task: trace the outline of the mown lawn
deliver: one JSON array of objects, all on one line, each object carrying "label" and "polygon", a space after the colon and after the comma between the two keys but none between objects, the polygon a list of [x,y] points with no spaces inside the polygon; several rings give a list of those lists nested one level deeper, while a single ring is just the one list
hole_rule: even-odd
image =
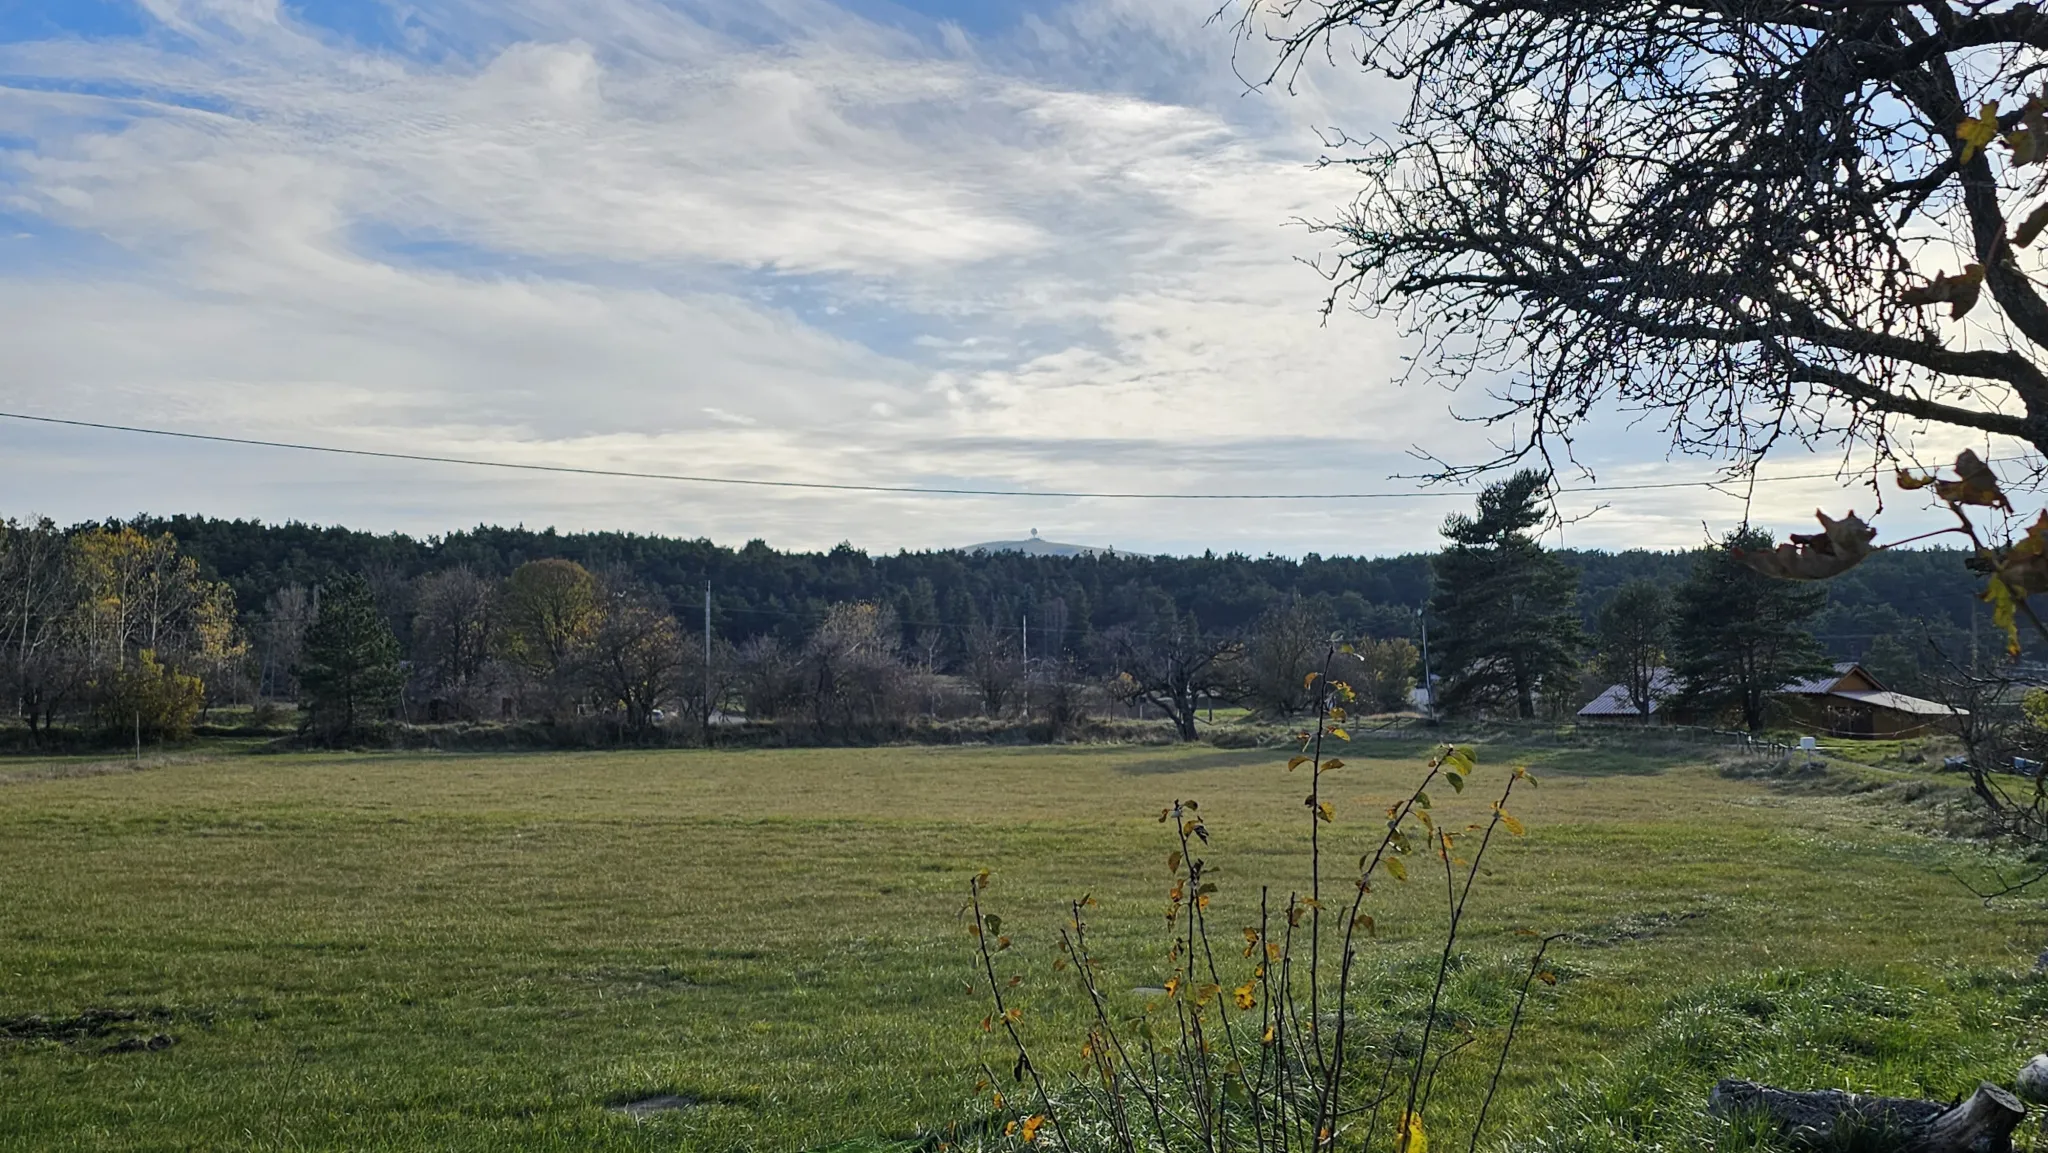
[{"label": "mown lawn", "polygon": [[[1167,840],[1157,813],[1176,798],[1198,798],[1215,837],[1219,924],[1249,923],[1263,882],[1279,904],[1306,875],[1304,780],[1273,753],[1196,748],[822,750],[477,756],[216,754],[138,771],[98,771],[88,762],[0,762],[0,1149],[865,1149],[987,1114],[979,1064],[1006,1060],[983,1034],[960,907],[969,876],[990,867],[1033,1029],[1057,1030],[1072,1002],[1052,995],[1051,940],[1067,897],[1095,895],[1098,937],[1118,989],[1158,983]],[[2048,990],[2030,972],[2048,937],[2048,911],[2031,899],[1985,908],[1949,875],[1978,855],[1906,831],[1883,806],[1725,778],[1703,764],[1547,750],[1532,762],[1543,783],[1512,806],[1530,830],[1491,855],[1453,990],[1484,1037],[1497,1027],[1503,985],[1526,945],[1511,929],[1569,930],[1514,1059],[1496,1136],[1522,1146],[1589,1150],[1681,1146],[1705,1086],[1722,1074],[1947,1096],[2010,1073],[2048,1039]],[[1425,974],[1440,889],[1413,882],[1376,891],[1372,979],[1394,1015]],[[1374,743],[1348,753],[1335,782],[1335,860],[1353,861],[1395,791],[1414,779],[1423,748]],[[1512,756],[1485,748],[1476,787],[1437,806],[1456,825],[1483,814]],[[641,1122],[605,1106],[662,1092],[696,1105]],[[1477,1073],[1450,1072],[1446,1110],[1469,1103]]]}]

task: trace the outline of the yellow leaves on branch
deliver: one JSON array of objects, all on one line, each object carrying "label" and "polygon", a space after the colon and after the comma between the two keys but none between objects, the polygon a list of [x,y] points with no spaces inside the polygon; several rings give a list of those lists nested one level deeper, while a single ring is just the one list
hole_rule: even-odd
[{"label": "yellow leaves on branch", "polygon": [[1905,290],[1900,296],[1900,302],[1908,306],[1921,307],[1939,303],[1951,304],[1950,318],[1961,318],[1973,308],[1979,299],[1985,271],[1981,264],[1969,263],[1962,272],[1954,275],[1940,273],[1928,284]]},{"label": "yellow leaves on branch", "polygon": [[2044,510],[2022,538],[2001,556],[1981,598],[1992,605],[1994,624],[2006,634],[2009,655],[2016,656],[2020,653],[2016,616],[2019,606],[2031,595],[2048,591],[2048,510]]},{"label": "yellow leaves on branch", "polygon": [[1255,1006],[1254,986],[1252,982],[1233,988],[1233,997],[1236,1008],[1242,1011],[1248,1011]]},{"label": "yellow leaves on branch", "polygon": [[1791,534],[1787,542],[1768,552],[1738,549],[1730,549],[1733,559],[1766,576],[1791,580],[1817,580],[1830,578],[1848,570],[1868,557],[1877,531],[1851,512],[1839,521],[1815,510],[1823,532],[1815,534]]}]

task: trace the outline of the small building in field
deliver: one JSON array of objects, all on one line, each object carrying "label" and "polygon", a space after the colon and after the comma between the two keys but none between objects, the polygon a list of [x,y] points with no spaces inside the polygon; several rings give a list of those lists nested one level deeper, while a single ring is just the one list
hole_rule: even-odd
[{"label": "small building in field", "polygon": [[[1968,713],[1964,710],[1887,689],[1857,662],[1839,662],[1828,673],[1790,683],[1772,695],[1792,727],[1834,737],[1889,738],[1924,735]],[[1580,723],[1642,722],[1643,718],[1630,699],[1627,686],[1614,683],[1577,712]],[[1659,669],[1653,674],[1650,724],[1671,720],[1665,705],[1682,687],[1669,669]]]}]

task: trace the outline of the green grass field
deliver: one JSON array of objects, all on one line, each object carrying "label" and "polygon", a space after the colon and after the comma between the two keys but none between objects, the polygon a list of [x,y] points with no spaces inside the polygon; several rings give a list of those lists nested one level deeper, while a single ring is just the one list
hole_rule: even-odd
[{"label": "green grass field", "polygon": [[[970,875],[993,868],[992,900],[1014,932],[1032,1029],[1057,1030],[1071,1001],[1052,994],[1051,943],[1066,897],[1096,895],[1102,951],[1119,989],[1157,983],[1167,842],[1156,814],[1175,798],[1198,798],[1215,835],[1219,924],[1249,923],[1261,882],[1283,892],[1305,878],[1303,782],[1270,750],[1082,748],[824,750],[469,756],[203,754],[137,771],[85,761],[0,763],[0,1150],[345,1149],[868,1149],[986,1113],[978,1064],[1004,1059],[982,1033],[960,905]],[[1782,791],[1681,761],[1547,749],[1531,764],[1544,782],[1514,805],[1530,831],[1493,854],[1461,953],[1461,987],[1482,1033],[1523,943],[1510,929],[1571,930],[1512,1064],[1499,1135],[1520,1147],[1591,1150],[1677,1146],[1707,1084],[1723,1074],[1947,1097],[2012,1071],[2048,1039],[2048,989],[2030,971],[2048,936],[2048,913],[2033,899],[1984,908],[1948,874],[1982,855],[1916,834],[1871,800]],[[1355,857],[1389,799],[1415,778],[1422,747],[1368,744],[1334,775],[1339,860]],[[1377,892],[1372,978],[1397,1002],[1432,945],[1435,891],[1414,883]],[[1445,814],[1482,814],[1510,756],[1484,748],[1478,787],[1438,803]],[[638,1121],[605,1106],[660,1092],[688,1097],[695,1107]]]}]

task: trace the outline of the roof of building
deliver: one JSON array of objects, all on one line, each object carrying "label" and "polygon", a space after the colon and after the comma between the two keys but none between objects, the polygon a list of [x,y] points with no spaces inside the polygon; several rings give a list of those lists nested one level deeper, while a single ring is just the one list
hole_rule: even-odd
[{"label": "roof of building", "polygon": [[[1854,671],[1872,686],[1880,683],[1855,661],[1836,662],[1830,674],[1793,681],[1778,691],[1785,694],[1833,697],[1872,707],[1918,716],[1966,716],[1966,710],[1884,689],[1835,689]],[[1633,717],[1642,715],[1630,699],[1627,686],[1618,683],[1610,686],[1576,712],[1579,717]],[[1677,693],[1682,686],[1669,668],[1658,668],[1652,674],[1650,712],[1655,716],[1664,699]]]},{"label": "roof of building", "polygon": [[1968,710],[1958,708],[1892,691],[1867,691],[1843,690],[1828,695],[1913,715],[1942,716],[1968,716]]},{"label": "roof of building", "polygon": [[[1851,672],[1859,669],[1858,663],[1852,661],[1836,662],[1831,673],[1792,681],[1777,691],[1786,694],[1804,694],[1819,695],[1834,692],[1834,686]],[[1874,684],[1879,683],[1864,670],[1864,676]]]},{"label": "roof of building", "polygon": [[[1612,685],[1578,711],[1577,715],[1587,717],[1632,717],[1642,715],[1631,700],[1628,686],[1619,683]],[[1675,693],[1680,686],[1669,668],[1659,668],[1652,671],[1650,712],[1654,715],[1665,697]]]}]

